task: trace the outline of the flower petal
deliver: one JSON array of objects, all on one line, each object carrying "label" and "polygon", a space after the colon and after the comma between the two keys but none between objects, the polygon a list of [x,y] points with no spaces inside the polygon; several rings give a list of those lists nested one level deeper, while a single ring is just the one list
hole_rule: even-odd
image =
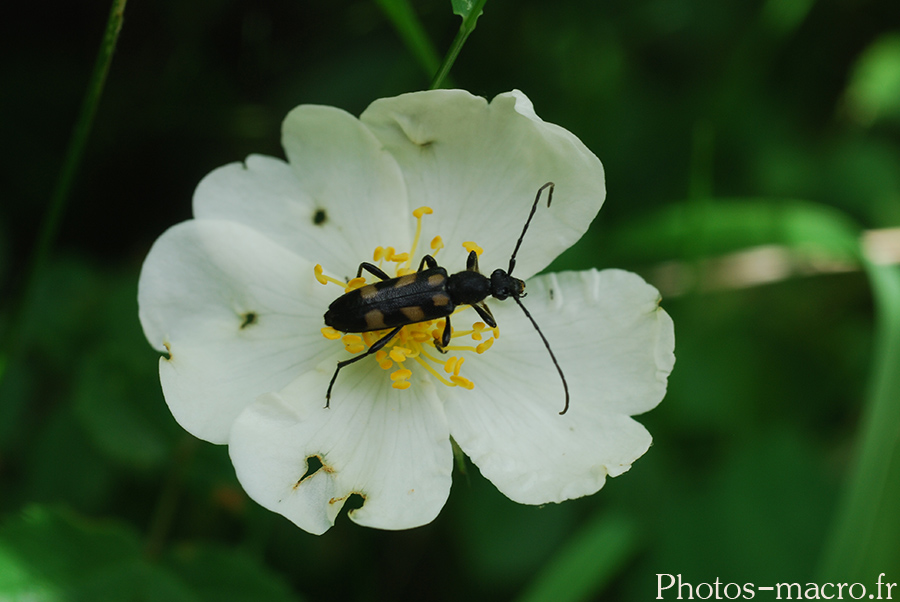
[{"label": "flower petal", "polygon": [[283,142],[290,164],[271,157],[252,155],[243,163],[233,163],[213,171],[199,184],[194,197],[194,213],[197,218],[215,218],[232,220],[254,228],[313,263],[321,263],[331,275],[340,278],[354,277],[359,263],[371,259],[372,250],[378,245],[402,248],[410,244],[413,222],[407,202],[405,186],[398,165],[377,139],[353,116],[336,108],[302,104],[289,113],[283,124]]},{"label": "flower petal", "polygon": [[604,170],[599,160],[578,138],[565,129],[538,119],[529,100],[518,90],[497,96],[491,103],[460,90],[434,90],[374,101],[360,117],[400,164],[412,204],[428,204],[435,212],[435,219],[425,222],[424,241],[439,233],[447,245],[442,262],[453,269],[464,266],[466,252],[459,246],[466,241],[475,241],[485,249],[480,263],[488,269],[506,267],[539,187],[551,180],[556,183],[553,206],[549,209],[543,199],[517,258],[516,276],[524,279],[538,272],[583,235],[605,199]]},{"label": "flower petal", "polygon": [[650,447],[651,438],[645,429],[629,416],[652,409],[662,399],[674,360],[674,333],[671,319],[658,305],[659,293],[636,275],[619,270],[591,271],[544,275],[528,281],[526,305],[547,338],[567,380],[572,402],[566,415],[560,415],[564,402],[562,383],[538,334],[519,308],[510,303],[491,305],[502,334],[488,353],[466,364],[467,376],[476,383],[473,391],[452,390],[444,404],[453,437],[479,468],[508,497],[522,503],[537,504],[560,501],[594,493],[603,485],[606,475],[615,476],[623,472]]},{"label": "flower petal", "polygon": [[320,361],[330,346],[321,335],[322,315],[333,293],[315,281],[311,264],[252,229],[233,222],[213,220],[192,220],[172,227],[155,242],[143,266],[138,288],[139,312],[145,335],[154,347],[170,355],[160,360],[160,376],[167,403],[177,421],[195,436],[218,444],[226,441],[234,418],[260,394],[281,388]]},{"label": "flower petal", "polygon": [[[323,395],[331,376],[331,371],[314,371],[304,374],[279,393],[263,395],[236,420],[229,444],[231,457],[241,484],[254,500],[312,533],[321,534],[331,527],[344,503],[354,492],[364,497],[363,507],[350,511],[349,518],[362,525],[385,529],[402,529],[425,525],[435,518],[446,501],[451,483],[452,455],[446,421],[433,389],[428,383],[402,391],[391,389],[389,377],[373,362],[361,362],[343,369],[335,387],[343,392],[333,397],[330,409],[323,408]],[[314,471],[309,459],[316,458],[321,467]]]}]

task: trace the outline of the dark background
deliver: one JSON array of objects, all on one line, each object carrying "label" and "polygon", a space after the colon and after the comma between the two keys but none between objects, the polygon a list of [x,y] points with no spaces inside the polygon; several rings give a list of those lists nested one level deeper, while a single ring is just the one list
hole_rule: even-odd
[{"label": "dark background", "polygon": [[[189,218],[192,189],[209,170],[255,153],[281,156],[280,121],[298,103],[330,104],[358,114],[374,99],[428,87],[429,79],[376,2],[131,1],[82,166],[73,186],[55,250],[23,317],[11,314],[104,31],[109,5],[95,1],[22,4],[0,21],[0,128],[3,152],[0,187],[0,325],[24,324],[19,354],[7,357],[0,397],[0,591],[27,591],[37,583],[113,599],[138,599],[135,584],[145,583],[145,599],[510,599],[550,587],[563,599],[646,600],[656,596],[657,573],[682,574],[687,582],[766,583],[814,580],[849,470],[872,366],[876,328],[870,284],[861,270],[796,275],[762,286],[708,291],[702,259],[760,244],[779,244],[794,253],[786,212],[799,207],[805,242],[823,232],[815,214],[866,229],[900,226],[900,80],[899,13],[895,0],[761,1],[678,0],[581,2],[491,1],[451,72],[453,84],[489,98],[516,87],[527,93],[540,117],[575,132],[602,160],[607,171],[608,200],[590,233],[553,268],[620,267],[637,271],[659,286],[676,326],[676,362],[667,399],[640,421],[654,434],[654,446],[633,468],[592,497],[538,509],[507,501],[472,467],[457,473],[448,505],[432,525],[401,533],[361,529],[343,516],[324,537],[311,536],[246,499],[234,477],[225,448],[194,441],[174,424],[159,391],[155,355],[140,333],[135,298],[139,267],[153,240],[172,224]],[[449,46],[460,23],[446,2],[415,2],[414,8],[440,56]],[[658,268],[674,261],[686,276],[667,288]],[[108,568],[126,557],[129,570]],[[900,567],[883,567],[896,582]]]}]

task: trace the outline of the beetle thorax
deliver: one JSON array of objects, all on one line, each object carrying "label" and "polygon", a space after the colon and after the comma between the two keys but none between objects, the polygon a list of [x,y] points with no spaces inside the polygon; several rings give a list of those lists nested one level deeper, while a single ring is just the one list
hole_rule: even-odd
[{"label": "beetle thorax", "polygon": [[451,298],[455,304],[466,304],[470,305],[480,302],[492,294],[492,285],[490,280],[479,272],[467,270],[449,276],[447,286]]}]

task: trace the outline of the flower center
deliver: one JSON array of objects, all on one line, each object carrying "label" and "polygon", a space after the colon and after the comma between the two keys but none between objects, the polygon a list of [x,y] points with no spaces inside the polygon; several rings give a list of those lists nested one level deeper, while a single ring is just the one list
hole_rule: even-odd
[{"label": "flower center", "polygon": [[[453,353],[449,357],[441,353],[436,342],[441,340],[447,318],[440,317],[404,325],[400,331],[371,356],[383,370],[389,371],[393,388],[406,389],[411,386],[412,366],[419,365],[445,386],[460,386],[471,390],[475,384],[460,374],[467,355],[485,353],[499,336],[499,328],[488,328],[484,322],[475,321],[470,329],[460,330],[451,327],[451,343],[442,350]],[[412,212],[417,222],[415,234],[409,252],[397,253],[394,247],[376,247],[372,259],[382,271],[396,279],[416,272],[412,267],[420,237],[423,216],[434,212],[428,207],[421,207]],[[377,330],[359,333],[344,333],[326,325],[320,331],[329,340],[342,341],[346,350],[353,354],[366,353],[375,344],[390,333],[392,329]],[[346,282],[324,275],[322,265],[315,265],[315,276],[319,283],[340,285],[345,294],[368,285],[365,278],[361,276]],[[429,243],[433,258],[444,247],[441,237],[437,236]],[[480,255],[483,249],[473,242],[464,242],[463,247]],[[456,308],[452,315],[465,311],[470,306],[464,305]]]}]

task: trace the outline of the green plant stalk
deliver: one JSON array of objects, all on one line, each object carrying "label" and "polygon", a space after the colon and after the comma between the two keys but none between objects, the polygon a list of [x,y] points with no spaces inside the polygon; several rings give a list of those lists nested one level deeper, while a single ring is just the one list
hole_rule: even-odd
[{"label": "green plant stalk", "polygon": [[81,105],[75,126],[67,147],[58,179],[42,221],[26,272],[25,282],[10,312],[10,323],[0,352],[0,380],[1,382],[10,358],[18,347],[22,331],[23,315],[40,275],[45,267],[53,244],[57,236],[74,178],[78,171],[104,86],[122,24],[126,0],[113,0],[104,35],[87,89]]},{"label": "green plant stalk", "polygon": [[[864,259],[863,264],[872,287],[876,313],[876,336],[868,394],[859,429],[860,437],[855,460],[836,514],[822,559],[818,577],[819,581],[874,583],[880,573],[900,566],[900,480],[900,265],[876,265]],[[892,581],[897,576],[888,574]]]},{"label": "green plant stalk", "polygon": [[442,86],[467,38],[475,28],[477,20],[482,12],[487,0],[477,0],[472,10],[464,17],[459,30],[433,79],[429,89],[437,89]]}]

